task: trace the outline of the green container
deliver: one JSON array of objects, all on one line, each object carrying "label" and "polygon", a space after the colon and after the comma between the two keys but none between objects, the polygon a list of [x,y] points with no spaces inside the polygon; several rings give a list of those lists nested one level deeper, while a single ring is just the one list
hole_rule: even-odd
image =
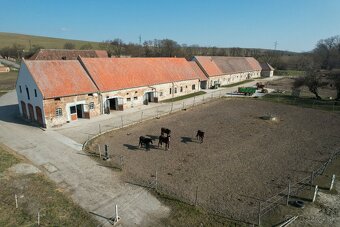
[{"label": "green container", "polygon": [[246,95],[251,95],[255,93],[256,92],[256,88],[252,87],[238,87],[238,92],[241,93],[245,94]]}]

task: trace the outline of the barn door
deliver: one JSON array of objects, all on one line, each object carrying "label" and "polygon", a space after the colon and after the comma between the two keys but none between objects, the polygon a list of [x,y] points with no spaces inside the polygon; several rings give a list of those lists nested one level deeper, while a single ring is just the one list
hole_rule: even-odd
[{"label": "barn door", "polygon": [[27,111],[25,102],[21,101],[21,106],[24,119],[25,118],[27,118]]},{"label": "barn door", "polygon": [[34,120],[35,120],[34,116],[34,112],[33,107],[31,104],[28,104],[29,115],[29,119],[33,121]]},{"label": "barn door", "polygon": [[37,120],[40,125],[43,125],[42,111],[41,111],[40,107],[37,106],[35,107],[36,109]]}]

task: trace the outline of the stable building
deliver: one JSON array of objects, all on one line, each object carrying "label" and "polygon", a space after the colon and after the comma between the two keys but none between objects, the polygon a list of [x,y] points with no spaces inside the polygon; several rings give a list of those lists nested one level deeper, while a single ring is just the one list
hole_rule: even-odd
[{"label": "stable building", "polygon": [[255,58],[251,57],[235,57],[213,56],[194,56],[192,61],[196,62],[205,75],[208,79],[204,82],[200,84],[202,88],[215,88],[221,86],[235,83],[243,81],[248,79],[257,78],[261,77],[262,68],[259,62]]},{"label": "stable building", "polygon": [[72,121],[83,118],[90,118],[100,114],[100,104],[98,90],[96,86],[88,76],[81,64],[77,60],[63,61],[65,60],[41,61],[37,60],[31,61],[27,60],[23,60],[20,69],[16,85],[16,88],[20,113],[23,117],[44,127],[54,127]]},{"label": "stable building", "polygon": [[197,92],[200,90],[199,75],[192,67],[190,63],[184,58],[94,58],[79,58],[79,60],[96,85],[101,94],[102,107],[101,112],[107,114],[113,111],[120,111],[140,105],[146,105],[153,102],[156,103],[163,100]]}]

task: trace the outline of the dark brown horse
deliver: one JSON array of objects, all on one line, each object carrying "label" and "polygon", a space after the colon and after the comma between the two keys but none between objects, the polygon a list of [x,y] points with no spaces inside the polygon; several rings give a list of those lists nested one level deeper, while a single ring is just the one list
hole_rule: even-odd
[{"label": "dark brown horse", "polygon": [[164,142],[165,145],[165,150],[169,149],[170,141],[170,135],[164,136],[165,135],[160,135],[159,138],[158,148],[160,145],[162,148]]},{"label": "dark brown horse", "polygon": [[150,149],[150,143],[153,144],[152,140],[153,139],[149,138],[143,136],[140,136],[139,139],[139,147],[142,147],[144,144],[147,151],[148,150]]},{"label": "dark brown horse", "polygon": [[164,136],[164,134],[167,134],[167,136],[170,136],[171,132],[171,130],[167,128],[163,128],[162,126],[161,131],[161,135]]},{"label": "dark brown horse", "polygon": [[205,132],[204,132],[200,130],[198,130],[196,135],[196,139],[200,141],[202,143],[203,143],[204,135],[205,137]]}]

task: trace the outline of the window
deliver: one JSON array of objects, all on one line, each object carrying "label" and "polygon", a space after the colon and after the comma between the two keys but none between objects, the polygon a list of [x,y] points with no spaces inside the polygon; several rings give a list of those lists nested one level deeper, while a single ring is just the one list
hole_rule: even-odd
[{"label": "window", "polygon": [[195,90],[195,84],[192,85],[192,90]]},{"label": "window", "polygon": [[30,96],[28,88],[26,86],[27,99],[30,100]]},{"label": "window", "polygon": [[138,97],[136,96],[135,95],[134,100],[138,100]]},{"label": "window", "polygon": [[137,94],[137,91],[135,91],[135,94]]},{"label": "window", "polygon": [[60,99],[62,98],[56,98],[53,100],[58,101],[62,100]]},{"label": "window", "polygon": [[174,92],[176,95],[177,91],[177,87],[174,88]]},{"label": "window", "polygon": [[172,88],[170,88],[169,93],[170,94],[172,94]]},{"label": "window", "polygon": [[35,97],[37,97],[37,91],[38,90],[34,89]]},{"label": "window", "polygon": [[126,93],[126,95],[129,95],[129,93]]},{"label": "window", "polygon": [[183,92],[183,87],[180,87],[180,92]]},{"label": "window", "polygon": [[89,93],[88,96],[93,96],[93,93]]},{"label": "window", "polygon": [[75,114],[76,112],[76,107],[75,106],[71,106],[70,108],[70,112],[71,114]]},{"label": "window", "polygon": [[130,102],[131,100],[131,98],[127,98],[127,102]]},{"label": "window", "polygon": [[20,85],[19,87],[20,93],[22,93],[22,89]]},{"label": "window", "polygon": [[163,96],[163,92],[161,92],[160,91],[159,96]]},{"label": "window", "polygon": [[[62,115],[62,108],[56,108],[56,117],[61,117]],[[75,107],[74,106],[74,108],[75,108]]]},{"label": "window", "polygon": [[187,86],[186,87],[187,89]]},{"label": "window", "polygon": [[94,102],[90,102],[89,105],[89,109],[92,110],[94,109]]}]

